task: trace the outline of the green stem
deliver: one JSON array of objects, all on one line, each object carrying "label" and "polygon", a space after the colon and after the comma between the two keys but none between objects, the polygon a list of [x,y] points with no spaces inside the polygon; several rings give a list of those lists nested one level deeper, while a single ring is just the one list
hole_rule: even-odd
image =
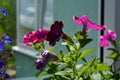
[{"label": "green stem", "polygon": [[57,80],[57,77],[54,73],[53,75],[55,80]]},{"label": "green stem", "polygon": [[73,73],[74,75],[73,80],[76,78],[76,61],[73,66]]}]

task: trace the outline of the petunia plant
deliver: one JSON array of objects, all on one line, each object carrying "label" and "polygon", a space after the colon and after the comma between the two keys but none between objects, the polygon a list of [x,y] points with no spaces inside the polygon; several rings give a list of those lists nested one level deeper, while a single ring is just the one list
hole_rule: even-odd
[{"label": "petunia plant", "polygon": [[[10,61],[13,56],[13,54],[11,50],[7,49],[6,50],[7,45],[13,42],[13,40],[9,35],[7,32],[6,34],[2,34],[4,35],[0,37],[0,80],[8,80],[10,77],[8,73],[6,72],[7,70],[8,65]],[[0,20],[0,24],[5,18],[5,17],[9,16],[8,15],[6,11],[2,8],[0,6],[0,15],[1,13]]]},{"label": "petunia plant", "polygon": [[[34,62],[35,66],[38,71],[38,72],[35,77],[39,77],[46,74],[49,75],[45,77],[44,80],[111,80],[116,80],[120,79],[120,75],[118,72],[120,71],[120,67],[116,69],[115,65],[119,60],[119,56],[120,56],[118,48],[119,48],[116,42],[116,34],[115,32],[111,30],[107,30],[106,26],[104,25],[99,25],[90,21],[86,15],[85,15],[81,17],[73,16],[73,21],[79,25],[77,26],[82,26],[82,30],[78,30],[80,31],[74,33],[73,36],[70,35],[63,31],[64,22],[62,21],[55,21],[51,26],[50,30],[43,29],[39,29],[35,31],[30,32],[25,34],[23,38],[23,42],[26,46],[30,46],[35,48],[35,49],[39,51],[39,55],[38,53],[39,58]],[[101,36],[100,37],[100,45],[98,46],[106,48],[112,52],[111,54],[107,56],[108,59],[112,59],[113,61],[113,63],[109,65],[105,62],[100,63],[100,58],[93,56],[90,61],[85,57],[92,53],[95,51],[91,48],[85,49],[84,47],[94,40],[88,36],[89,31],[93,31],[92,30],[100,31],[102,30],[106,32],[107,33]],[[66,47],[66,49],[67,53],[64,53],[61,49],[56,55],[54,52],[54,47],[60,39],[62,42],[61,44]],[[109,46],[111,43],[112,47],[110,48]],[[49,42],[49,44],[46,43]]]}]

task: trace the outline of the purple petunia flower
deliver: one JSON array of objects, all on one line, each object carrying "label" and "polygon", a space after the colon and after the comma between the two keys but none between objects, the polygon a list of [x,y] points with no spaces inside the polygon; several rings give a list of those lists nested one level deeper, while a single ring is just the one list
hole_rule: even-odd
[{"label": "purple petunia flower", "polygon": [[102,26],[94,23],[89,20],[85,14],[84,16],[83,16],[80,18],[79,18],[75,16],[73,16],[73,20],[79,25],[83,25],[83,31],[86,32],[90,31],[91,30],[97,30],[98,31],[107,29],[106,28],[105,24],[104,26],[103,24]]},{"label": "purple petunia flower", "polygon": [[45,68],[44,67],[49,63],[47,62],[54,61],[58,60],[58,58],[55,54],[51,53],[47,50],[42,50],[40,54],[41,54],[41,58],[38,58],[35,63],[36,67],[39,71],[41,71]]},{"label": "purple petunia flower", "polygon": [[42,71],[48,62],[48,60],[44,58],[38,58],[35,63],[36,67],[37,70]]},{"label": "purple petunia flower", "polygon": [[100,45],[101,47],[105,47],[109,46],[109,41],[114,41],[116,38],[116,33],[111,30],[109,30],[106,32],[108,33],[100,37]]},{"label": "purple petunia flower", "polygon": [[58,41],[62,38],[63,32],[62,30],[63,26],[63,21],[55,21],[51,26],[50,32],[48,33],[47,38],[46,40],[50,42],[48,43],[52,46],[54,46],[56,42],[57,41]]}]

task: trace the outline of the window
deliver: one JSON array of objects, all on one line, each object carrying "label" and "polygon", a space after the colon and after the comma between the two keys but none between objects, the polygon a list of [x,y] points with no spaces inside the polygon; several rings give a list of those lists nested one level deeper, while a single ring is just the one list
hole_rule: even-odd
[{"label": "window", "polygon": [[36,17],[35,18],[36,14],[36,5],[34,0],[18,0],[18,3],[20,3],[16,6],[20,7],[18,9],[17,18],[18,16],[18,22],[17,27],[18,31],[17,29],[18,34],[17,39],[17,43],[19,46],[23,45],[21,44],[23,40],[22,40],[25,33],[36,29],[36,24],[35,23],[36,19],[35,21]]}]

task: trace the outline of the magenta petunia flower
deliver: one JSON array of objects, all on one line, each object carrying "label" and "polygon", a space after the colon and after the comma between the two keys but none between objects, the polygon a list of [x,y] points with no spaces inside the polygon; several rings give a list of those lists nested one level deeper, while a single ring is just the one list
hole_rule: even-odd
[{"label": "magenta petunia flower", "polygon": [[109,41],[114,41],[116,38],[116,33],[111,30],[108,30],[106,34],[100,37],[100,45],[101,47],[105,47],[109,46],[110,42],[109,44]]},{"label": "magenta petunia flower", "polygon": [[51,53],[47,50],[43,50],[39,53],[41,54],[41,58],[38,58],[35,63],[36,67],[39,71],[41,71],[45,68],[44,67],[49,63],[47,62],[54,61],[58,60],[58,58],[55,54]]},{"label": "magenta petunia flower", "polygon": [[47,30],[39,29],[40,30],[30,32],[24,35],[23,42],[24,44],[28,46],[32,46],[32,44],[33,42],[38,43],[40,43],[46,40],[47,36],[47,34],[51,31]]},{"label": "magenta petunia flower", "polygon": [[54,46],[56,42],[57,41],[58,41],[62,38],[63,32],[62,30],[63,26],[63,21],[55,21],[54,24],[51,25],[51,29],[49,30],[52,30],[48,33],[47,37],[47,41],[49,41],[49,44],[52,46]]},{"label": "magenta petunia flower", "polygon": [[116,33],[111,30],[109,30],[108,29],[107,34],[104,35],[104,38],[110,40],[115,40],[116,38]]},{"label": "magenta petunia flower", "polygon": [[47,35],[50,31],[51,30],[46,30],[40,29],[36,31],[33,35],[33,40],[32,38],[33,42],[37,43],[44,42],[46,40],[47,36]]},{"label": "magenta petunia flower", "polygon": [[23,40],[24,45],[31,46],[32,46],[31,42],[33,42],[33,34],[36,32],[33,31],[31,32],[30,32],[24,35]]},{"label": "magenta petunia flower", "polygon": [[96,30],[100,31],[101,30],[105,30],[106,28],[105,24],[104,26],[103,24],[102,26],[92,22],[88,19],[86,15],[82,16],[81,18],[79,18],[75,16],[73,16],[73,20],[79,25],[83,25],[83,29],[86,33],[87,32],[90,30]]},{"label": "magenta petunia flower", "polygon": [[109,46],[109,41],[102,36],[100,38],[100,45],[101,47],[105,47]]}]

